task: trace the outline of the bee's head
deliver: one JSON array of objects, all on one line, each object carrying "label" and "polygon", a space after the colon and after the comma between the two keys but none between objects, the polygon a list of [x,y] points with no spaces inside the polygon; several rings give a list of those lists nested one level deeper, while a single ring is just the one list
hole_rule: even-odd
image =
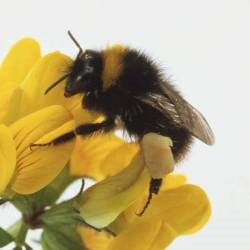
[{"label": "bee's head", "polygon": [[68,73],[64,75],[50,86],[45,92],[46,94],[52,89],[64,80],[66,79],[65,91],[64,93],[65,97],[69,97],[79,93],[85,93],[94,92],[102,88],[102,82],[101,78],[102,70],[102,57],[101,52],[91,50],[87,50],[83,51],[83,50],[72,34],[68,31],[70,37],[78,48],[79,48],[79,52],[74,62],[69,68]]},{"label": "bee's head", "polygon": [[50,90],[56,86],[61,82],[66,79],[65,91],[64,93],[65,97],[70,97],[76,94],[81,93],[85,93],[87,94],[91,92],[101,91],[105,91],[119,82],[119,78],[123,70],[123,58],[128,50],[128,48],[122,45],[116,45],[110,46],[104,50],[99,52],[98,51],[88,50],[83,51],[83,50],[79,44],[69,31],[68,33],[70,37],[78,48],[79,48],[79,52],[75,60],[69,69],[68,73],[64,75],[50,86],[45,92],[46,95]]},{"label": "bee's head", "polygon": [[102,65],[102,58],[100,52],[93,51],[87,50],[79,53],[73,64],[70,68],[70,71],[66,79],[65,91],[64,93],[65,97],[69,97],[79,93],[83,93],[92,92],[100,89],[102,85],[101,81]]}]

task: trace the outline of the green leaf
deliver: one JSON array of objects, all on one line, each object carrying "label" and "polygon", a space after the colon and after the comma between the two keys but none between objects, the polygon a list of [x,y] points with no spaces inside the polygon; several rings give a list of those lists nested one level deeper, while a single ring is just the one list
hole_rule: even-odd
[{"label": "green leaf", "polygon": [[0,226],[0,247],[4,247],[5,246],[14,240],[12,236],[10,235],[12,234],[10,234],[2,228]]},{"label": "green leaf", "polygon": [[73,200],[71,200],[54,206],[41,215],[40,219],[45,225],[50,226],[73,225],[71,226],[76,225],[80,223],[83,223],[82,217],[80,215],[79,211],[74,208],[73,205]]},{"label": "green leaf", "polygon": [[78,250],[82,250],[86,249],[83,245],[80,237],[76,230],[76,227],[75,227],[68,225],[64,225],[66,226],[56,227],[46,227],[42,235],[42,246],[43,250],[56,250],[54,249],[67,250],[71,249]]},{"label": "green leaf", "polygon": [[54,206],[47,211],[41,215],[40,219],[44,225],[44,231],[42,235],[42,245],[44,250],[52,250],[56,249],[65,250],[72,249],[77,250],[84,249],[81,239],[76,229],[78,225],[83,222],[81,217],[78,211],[72,205],[74,201],[71,200]]}]

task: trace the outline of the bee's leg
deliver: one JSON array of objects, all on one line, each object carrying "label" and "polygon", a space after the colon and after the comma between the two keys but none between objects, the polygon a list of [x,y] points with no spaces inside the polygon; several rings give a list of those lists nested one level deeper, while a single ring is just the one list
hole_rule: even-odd
[{"label": "bee's leg", "polygon": [[53,145],[57,145],[73,140],[76,136],[75,132],[73,131],[66,133],[54,139],[52,142]]},{"label": "bee's leg", "polygon": [[58,145],[69,141],[75,138],[76,135],[82,135],[82,136],[86,135],[90,135],[97,132],[107,132],[113,129],[115,125],[114,119],[107,119],[100,123],[86,124],[81,125],[76,128],[75,131],[72,131],[62,135],[47,143],[41,144],[31,144],[30,147],[31,149],[35,147],[42,147],[47,146]]},{"label": "bee's leg", "polygon": [[30,149],[34,148],[35,147],[42,147],[47,146],[58,145],[69,141],[75,138],[75,136],[76,136],[74,131],[73,131],[66,133],[62,135],[47,143],[39,144],[32,144],[30,145]]},{"label": "bee's leg", "polygon": [[76,135],[82,135],[80,136],[89,135],[99,132],[107,132],[111,130],[115,127],[115,123],[114,119],[107,119],[102,122],[98,123],[94,123],[84,124],[77,127],[75,131]]},{"label": "bee's leg", "polygon": [[140,143],[141,148],[144,159],[145,165],[148,169],[151,176],[148,199],[142,210],[138,215],[141,216],[146,210],[149,205],[154,193],[155,194],[158,194],[160,188],[162,183],[162,178],[163,178],[174,170],[175,162],[171,147],[173,146],[172,141],[169,137],[160,135],[152,132],[144,135]]},{"label": "bee's leg", "polygon": [[163,179],[161,178],[157,179],[153,178],[151,178],[149,189],[149,192],[147,201],[144,206],[142,210],[139,214],[136,215],[141,216],[142,216],[148,207],[153,197],[153,194],[158,194],[159,191],[161,186],[162,182]]}]

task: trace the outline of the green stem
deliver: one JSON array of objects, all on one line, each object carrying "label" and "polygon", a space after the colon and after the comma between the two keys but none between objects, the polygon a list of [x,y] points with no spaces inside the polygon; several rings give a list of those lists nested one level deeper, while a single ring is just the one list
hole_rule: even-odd
[{"label": "green stem", "polygon": [[15,240],[17,246],[22,246],[26,245],[25,240],[29,227],[23,220],[24,219],[20,219],[8,228],[7,230],[12,236]]},{"label": "green stem", "polygon": [[16,241],[17,245],[21,245],[21,246],[25,244],[25,239],[29,228],[27,224],[23,221],[22,221],[15,241]]},{"label": "green stem", "polygon": [[7,229],[8,233],[9,233],[13,236],[14,240],[17,236],[22,223],[22,219],[20,219],[17,221]]}]

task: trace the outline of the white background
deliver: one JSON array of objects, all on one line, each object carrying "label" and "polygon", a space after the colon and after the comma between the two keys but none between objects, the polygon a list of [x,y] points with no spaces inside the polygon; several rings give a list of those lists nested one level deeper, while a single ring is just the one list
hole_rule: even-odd
[{"label": "white background", "polygon": [[[100,1],[94,0],[64,1],[0,0],[0,53],[1,59],[13,42],[24,36],[31,36],[39,40],[44,52],[59,50],[73,56],[78,52],[65,32],[70,29],[80,42],[83,47],[94,48],[103,48],[109,43],[120,42],[142,49],[159,61],[173,79],[175,83],[187,99],[207,117],[216,135],[216,143],[214,147],[209,147],[197,141],[194,146],[192,152],[186,160],[180,164],[178,171],[187,174],[190,182],[200,185],[205,189],[212,203],[213,213],[209,222],[203,230],[194,235],[177,239],[168,249],[175,250],[206,250],[210,249],[243,250],[250,249],[250,205],[249,138],[250,118],[249,120],[250,48],[249,26],[250,22],[250,0],[209,0],[190,0],[134,1],[128,0],[124,1],[112,0]],[[15,214],[11,208],[7,207],[0,210],[0,226],[10,225],[15,219]]]}]

